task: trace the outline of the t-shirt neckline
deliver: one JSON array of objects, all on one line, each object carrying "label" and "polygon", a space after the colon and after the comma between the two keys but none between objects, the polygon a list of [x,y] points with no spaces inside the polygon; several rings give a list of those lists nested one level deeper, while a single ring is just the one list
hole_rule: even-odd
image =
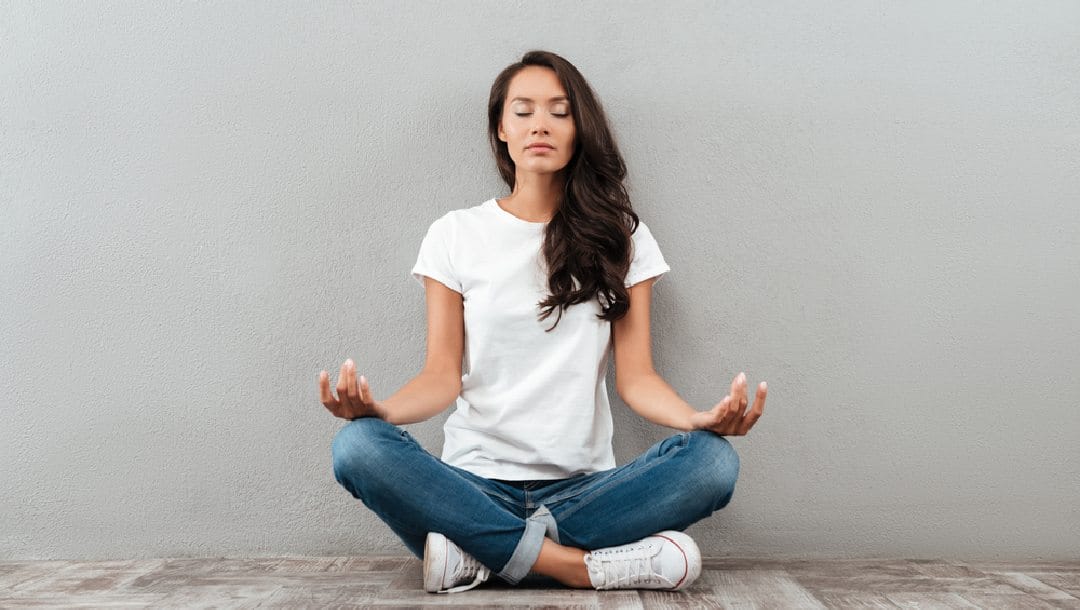
[{"label": "t-shirt neckline", "polygon": [[492,197],[488,202],[489,205],[497,215],[509,222],[520,226],[540,230],[547,226],[550,221],[540,222],[535,222],[527,221],[518,217],[504,209],[498,204],[497,197]]}]

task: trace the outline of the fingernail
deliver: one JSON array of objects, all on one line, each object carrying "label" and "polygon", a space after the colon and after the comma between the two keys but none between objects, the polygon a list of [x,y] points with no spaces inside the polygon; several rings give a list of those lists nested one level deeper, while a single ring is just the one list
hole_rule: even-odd
[{"label": "fingernail", "polygon": [[365,384],[367,383],[366,378],[363,374],[362,376],[361,374],[360,379],[361,384]]}]

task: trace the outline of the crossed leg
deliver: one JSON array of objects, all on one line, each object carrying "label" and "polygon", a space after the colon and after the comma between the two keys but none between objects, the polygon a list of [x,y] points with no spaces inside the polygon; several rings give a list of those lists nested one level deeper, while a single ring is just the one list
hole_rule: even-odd
[{"label": "crossed leg", "polygon": [[368,417],[351,421],[338,431],[332,443],[333,467],[336,480],[355,497],[359,499],[393,530],[415,556],[422,558],[427,532],[440,532],[509,583],[515,584],[527,574],[541,548],[545,535],[555,524],[545,509],[523,519],[483,491],[486,481],[476,475],[446,464],[427,451],[405,430],[378,418]]},{"label": "crossed leg", "polygon": [[[709,431],[679,433],[660,441],[632,462],[611,470],[584,476],[569,489],[560,486],[543,509],[523,519],[485,493],[478,477],[446,464],[428,452],[404,430],[375,417],[353,420],[338,432],[333,442],[334,475],[338,482],[388,524],[415,556],[422,558],[427,531],[439,531],[487,566],[503,566],[497,576],[514,585],[530,571],[547,575],[571,587],[591,586],[583,558],[588,550],[628,543],[666,529],[682,530],[730,502],[740,463],[730,441]],[[453,498],[453,510],[447,510],[447,498]]]},{"label": "crossed leg", "polygon": [[583,559],[589,550],[625,544],[664,530],[683,530],[727,505],[731,500],[739,471],[739,457],[728,439],[707,431],[694,431],[674,435],[657,443],[633,461],[615,469],[590,475],[568,495],[560,490],[547,504],[557,524],[559,543],[546,538],[533,571],[550,576],[569,586],[590,587],[590,580]]}]

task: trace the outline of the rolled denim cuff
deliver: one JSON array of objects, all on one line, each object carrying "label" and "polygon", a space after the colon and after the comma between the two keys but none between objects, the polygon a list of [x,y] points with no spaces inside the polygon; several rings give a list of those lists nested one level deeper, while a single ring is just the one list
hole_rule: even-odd
[{"label": "rolled denim cuff", "polygon": [[531,516],[526,519],[525,530],[509,560],[497,575],[511,585],[516,585],[528,574],[538,558],[545,537],[550,537],[558,543],[558,534],[557,525],[547,506],[541,505]]}]

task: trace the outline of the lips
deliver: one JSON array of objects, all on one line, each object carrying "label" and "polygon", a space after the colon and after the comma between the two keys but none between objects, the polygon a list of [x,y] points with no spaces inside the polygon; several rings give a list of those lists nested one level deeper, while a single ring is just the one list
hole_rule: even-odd
[{"label": "lips", "polygon": [[553,150],[553,147],[549,145],[545,144],[535,144],[528,146],[527,149],[540,149]]}]

